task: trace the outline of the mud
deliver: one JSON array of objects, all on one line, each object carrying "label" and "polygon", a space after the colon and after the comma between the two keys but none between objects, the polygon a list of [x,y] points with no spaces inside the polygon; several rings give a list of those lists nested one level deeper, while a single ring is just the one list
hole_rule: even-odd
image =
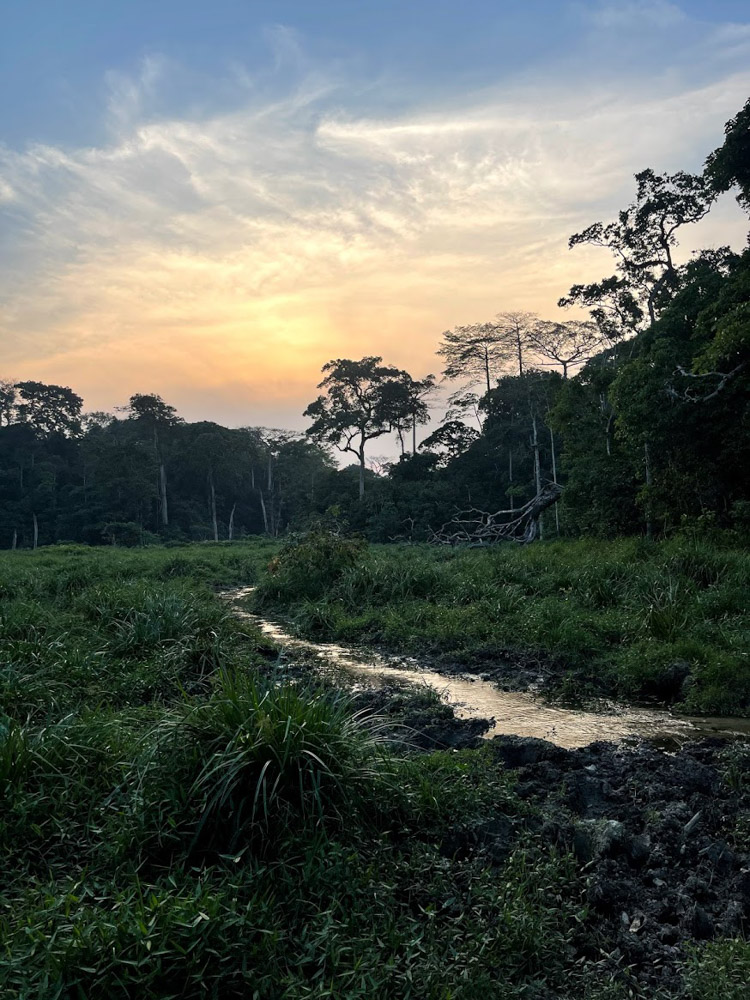
[{"label": "mud", "polygon": [[626,973],[643,990],[679,987],[678,967],[688,945],[721,936],[740,937],[750,932],[750,746],[716,740],[697,741],[672,754],[645,743],[630,747],[601,742],[569,751],[544,741],[499,736],[489,744],[497,767],[517,770],[517,793],[533,807],[531,818],[510,823],[505,816],[489,817],[472,828],[457,828],[447,846],[453,855],[480,851],[492,864],[503,860],[522,836],[537,835],[541,840],[575,856],[585,877],[590,914],[575,945],[578,956],[601,963],[603,974]]}]

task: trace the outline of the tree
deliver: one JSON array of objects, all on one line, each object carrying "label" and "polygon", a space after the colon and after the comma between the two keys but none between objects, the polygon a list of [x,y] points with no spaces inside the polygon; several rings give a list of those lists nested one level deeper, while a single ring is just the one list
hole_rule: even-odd
[{"label": "tree", "polygon": [[385,406],[392,415],[392,428],[396,433],[400,442],[401,454],[405,455],[405,435],[410,429],[412,434],[412,453],[416,455],[416,428],[429,422],[429,408],[425,400],[435,389],[435,377],[431,374],[420,380],[414,380],[409,373],[404,371],[399,377],[388,382],[384,387],[384,398]]},{"label": "tree", "polygon": [[725,140],[722,146],[713,151],[706,160],[704,175],[712,191],[718,194],[730,190],[734,185],[740,188],[736,199],[746,210],[750,211],[750,98],[737,115],[725,124]]},{"label": "tree", "polygon": [[652,324],[680,286],[679,268],[674,263],[673,250],[677,244],[676,232],[681,226],[699,221],[706,215],[715,196],[704,177],[681,172],[659,175],[648,169],[635,175],[637,189],[635,202],[619,213],[616,221],[606,224],[597,222],[569,238],[569,248],[584,244],[607,247],[617,259],[618,273],[597,283],[573,286],[567,296],[560,299],[560,306],[580,305],[590,308],[592,316],[606,337],[614,341],[639,329],[646,317]]},{"label": "tree", "polygon": [[147,430],[153,441],[153,448],[159,471],[159,518],[163,528],[168,528],[169,522],[166,467],[164,445],[165,430],[175,424],[182,422],[171,405],[165,403],[158,394],[134,394],[123,409],[129,417]]},{"label": "tree", "polygon": [[491,391],[493,383],[502,372],[504,367],[513,355],[511,343],[497,324],[487,323],[459,326],[442,334],[443,340],[437,352],[447,362],[442,374],[449,380],[464,379],[470,387],[483,382],[487,393]]},{"label": "tree", "polygon": [[329,362],[321,368],[326,377],[317,385],[326,391],[303,411],[313,422],[307,433],[314,441],[332,444],[340,451],[356,455],[359,466],[359,495],[361,500],[365,491],[365,451],[367,443],[393,429],[399,419],[403,419],[405,399],[402,390],[406,373],[392,366],[383,366],[381,357],[369,356],[360,360],[338,359]]},{"label": "tree", "polygon": [[536,315],[529,312],[510,311],[497,313],[496,322],[497,335],[500,342],[505,344],[511,354],[515,355],[518,365],[518,373],[521,377],[524,373],[524,356],[530,345],[530,335],[537,321]]},{"label": "tree", "polygon": [[33,381],[15,383],[20,400],[16,407],[18,420],[32,426],[36,432],[42,436],[57,434],[73,437],[80,435],[81,431],[80,419],[83,399],[68,387]]},{"label": "tree", "polygon": [[569,368],[578,366],[591,359],[602,346],[602,335],[594,322],[574,321],[563,322],[538,321],[527,332],[527,342],[536,354],[561,367],[563,371],[563,378],[567,378]]},{"label": "tree", "polygon": [[422,442],[420,449],[439,457],[440,462],[445,465],[467,451],[470,446],[480,437],[479,432],[469,427],[461,421],[451,420],[445,422]]},{"label": "tree", "polygon": [[15,381],[10,379],[0,379],[0,426],[2,426],[4,419],[6,427],[12,423],[15,409],[17,391]]}]

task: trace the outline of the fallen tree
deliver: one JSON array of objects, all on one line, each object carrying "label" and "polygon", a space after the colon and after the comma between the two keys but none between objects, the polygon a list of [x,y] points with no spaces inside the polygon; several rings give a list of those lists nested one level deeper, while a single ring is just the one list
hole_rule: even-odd
[{"label": "fallen tree", "polygon": [[[562,494],[562,489],[557,483],[551,482],[543,486],[536,496],[518,510],[502,510],[491,513],[474,508],[459,512],[430,537],[431,543],[449,545],[464,545],[468,547],[480,547],[505,541],[527,544],[539,537],[539,520],[543,512],[557,502]],[[511,520],[501,520],[510,516]]]}]

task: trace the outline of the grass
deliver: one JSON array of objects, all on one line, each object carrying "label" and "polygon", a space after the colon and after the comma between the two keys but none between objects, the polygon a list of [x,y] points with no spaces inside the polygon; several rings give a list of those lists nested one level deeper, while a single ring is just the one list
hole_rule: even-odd
[{"label": "grass", "polygon": [[[28,1000],[97,1000],[105,998],[255,998],[259,1000],[547,998],[606,1000],[635,995],[618,982],[601,982],[596,965],[575,957],[582,936],[603,947],[586,913],[584,875],[533,832],[503,860],[490,865],[480,856],[454,857],[444,848],[447,833],[490,817],[527,818],[533,807],[516,795],[513,775],[496,768],[490,749],[401,757],[383,741],[379,719],[355,714],[348,696],[326,684],[280,683],[267,663],[267,641],[250,625],[229,615],[214,588],[260,581],[276,546],[245,544],[135,551],[58,548],[0,556],[0,995]],[[523,615],[526,592],[552,556],[540,548],[527,568],[520,553],[489,561],[404,549],[359,554],[335,571],[335,591],[294,609],[314,609],[349,637],[391,627],[398,642],[407,623],[416,644],[444,613],[446,630],[433,633],[432,649],[448,649],[477,607],[502,602],[507,614]],[[741,943],[714,942],[687,961],[695,996],[721,982],[734,989],[747,959]],[[490,597],[484,578],[488,565],[505,597]],[[576,585],[574,568],[551,567],[544,571]],[[367,608],[346,608],[360,590],[372,595]],[[599,576],[598,605],[617,610]],[[707,574],[695,593],[706,595],[718,584]],[[727,772],[742,781],[742,764],[732,757]],[[552,627],[564,633],[565,618],[558,615]],[[642,560],[658,576],[650,552]]]},{"label": "grass", "polygon": [[337,570],[322,594],[317,580],[313,591],[306,589],[304,574],[294,574],[297,549],[289,546],[262,580],[253,600],[293,618],[302,633],[341,641],[377,644],[397,651],[472,664],[500,659],[533,657],[546,663],[557,678],[557,690],[570,700],[603,695],[633,701],[666,700],[693,714],[748,714],[750,710],[750,673],[747,608],[750,601],[750,554],[717,542],[679,538],[658,544],[632,538],[613,542],[571,541],[545,543],[523,549],[508,546],[485,550],[456,550],[404,545],[374,546]]}]

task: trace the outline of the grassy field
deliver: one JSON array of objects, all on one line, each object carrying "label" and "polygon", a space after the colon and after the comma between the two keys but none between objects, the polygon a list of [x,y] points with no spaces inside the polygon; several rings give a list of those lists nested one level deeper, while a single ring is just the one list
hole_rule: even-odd
[{"label": "grassy field", "polygon": [[633,538],[611,542],[571,541],[546,543],[522,549],[508,546],[483,551],[399,545],[365,547],[313,537],[285,549],[254,598],[262,606],[281,609],[305,635],[382,645],[397,651],[485,669],[496,662],[537,660],[551,675],[555,692],[572,701],[602,695],[630,701],[666,700],[693,714],[747,715],[750,711],[750,554],[729,536],[711,542],[682,538],[656,544]]},{"label": "grassy field", "polygon": [[[598,956],[613,948],[589,918],[585,877],[570,857],[549,843],[531,805],[516,794],[513,773],[495,767],[490,749],[406,756],[383,743],[379,720],[354,714],[348,695],[323,684],[276,684],[268,667],[268,645],[254,628],[232,617],[214,592],[218,587],[264,581],[266,599],[291,601],[307,628],[454,653],[491,641],[486,614],[524,625],[523,643],[585,646],[597,636],[596,656],[612,641],[632,562],[655,595],[668,579],[679,580],[677,624],[694,606],[707,609],[695,643],[715,651],[706,668],[738,663],[739,606],[726,580],[743,581],[748,563],[732,552],[704,551],[677,565],[678,553],[621,548],[629,561],[617,577],[613,554],[575,569],[562,546],[506,555],[434,553],[403,549],[336,556],[335,581],[304,602],[283,591],[284,566],[266,578],[264,568],[278,547],[242,544],[131,551],[65,547],[0,555],[0,996],[35,1000],[156,997],[315,1000],[326,998],[579,998],[619,1000],[639,995],[625,971],[604,974]],[[709,943],[684,959],[684,991],[662,995],[741,1000],[749,948],[740,941]],[[481,855],[453,856],[444,846],[451,831],[491,815],[531,821],[522,845],[492,865]],[[568,633],[558,608],[573,599],[593,623],[611,615],[613,635],[574,624]],[[680,649],[680,625],[653,641]],[[527,596],[537,597],[538,625],[522,605]],[[588,572],[590,606],[577,596]],[[634,622],[646,612],[623,610]]]}]

